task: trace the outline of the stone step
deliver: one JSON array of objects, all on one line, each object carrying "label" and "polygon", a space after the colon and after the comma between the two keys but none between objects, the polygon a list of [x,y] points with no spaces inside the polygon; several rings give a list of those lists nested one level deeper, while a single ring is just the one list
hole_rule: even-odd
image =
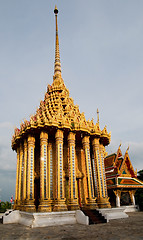
[{"label": "stone step", "polygon": [[98,210],[89,210],[85,209],[83,210],[82,210],[85,215],[89,217],[89,224],[94,224],[105,223],[108,221],[103,217],[105,216],[102,216],[101,212],[100,214]]}]

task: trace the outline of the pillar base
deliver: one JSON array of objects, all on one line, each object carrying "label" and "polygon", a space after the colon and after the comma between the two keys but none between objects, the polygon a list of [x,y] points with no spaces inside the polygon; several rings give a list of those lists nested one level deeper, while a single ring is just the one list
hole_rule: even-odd
[{"label": "pillar base", "polygon": [[82,207],[85,209],[92,209],[90,210],[95,209],[99,208],[98,207],[97,203],[96,202],[96,198],[90,198],[92,199],[88,198],[87,199],[87,203]]},{"label": "pillar base", "polygon": [[78,202],[77,198],[72,198],[74,199],[69,199],[68,202],[68,210],[72,210],[70,211],[75,210],[79,210],[80,208],[78,204]]},{"label": "pillar base", "polygon": [[20,205],[20,209],[18,210],[25,211],[25,200],[22,200]]},{"label": "pillar base", "polygon": [[29,212],[36,212],[36,208],[34,202],[36,200],[32,199],[28,199],[30,200],[25,200],[24,210],[25,209],[24,211]]},{"label": "pillar base", "polygon": [[19,200],[15,200],[14,203],[14,208],[13,206],[14,210],[21,210],[21,201]]},{"label": "pillar base", "polygon": [[65,203],[65,199],[55,199],[53,210],[54,211],[67,211],[68,209],[67,210],[67,205]]},{"label": "pillar base", "polygon": [[52,201],[50,200],[40,200],[40,203],[38,207],[38,212],[51,212],[52,210],[52,206],[51,205]]},{"label": "pillar base", "polygon": [[20,211],[25,211],[26,200],[22,200],[19,208]]},{"label": "pillar base", "polygon": [[101,197],[99,198],[97,198],[97,203],[99,208],[111,208],[110,202],[109,201],[109,197],[103,197],[105,198]]}]

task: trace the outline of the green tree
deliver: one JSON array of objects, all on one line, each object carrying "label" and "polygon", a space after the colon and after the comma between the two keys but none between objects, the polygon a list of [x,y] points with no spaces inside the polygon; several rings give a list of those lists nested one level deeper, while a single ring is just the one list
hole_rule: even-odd
[{"label": "green tree", "polygon": [[5,205],[6,209],[11,209],[11,203],[7,201],[6,200]]},{"label": "green tree", "polygon": [[11,209],[11,203],[7,201],[5,202],[1,202],[0,205],[0,212],[3,213],[8,209]]},{"label": "green tree", "polygon": [[6,211],[5,202],[1,202],[1,206],[0,211],[2,213]]},{"label": "green tree", "polygon": [[[143,212],[143,189],[138,189],[136,192],[135,196],[136,202],[139,206],[141,212],[142,210]],[[139,174],[138,178],[142,181],[143,181],[143,170],[141,170],[137,173]]]}]

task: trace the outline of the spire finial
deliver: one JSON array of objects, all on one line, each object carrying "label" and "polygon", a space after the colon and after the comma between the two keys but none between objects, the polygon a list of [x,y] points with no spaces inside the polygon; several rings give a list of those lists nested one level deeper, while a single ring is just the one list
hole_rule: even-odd
[{"label": "spire finial", "polygon": [[99,111],[97,107],[97,123],[99,123]]},{"label": "spire finial", "polygon": [[54,13],[57,14],[58,14],[58,10],[56,4],[55,6]]},{"label": "spire finial", "polygon": [[56,36],[55,51],[55,58],[54,73],[54,79],[59,76],[61,77],[61,65],[60,60],[59,45],[58,30],[57,16],[58,12],[57,6],[55,6],[54,13],[55,13],[56,27]]},{"label": "spire finial", "polygon": [[128,152],[129,150],[129,144],[127,150]]}]

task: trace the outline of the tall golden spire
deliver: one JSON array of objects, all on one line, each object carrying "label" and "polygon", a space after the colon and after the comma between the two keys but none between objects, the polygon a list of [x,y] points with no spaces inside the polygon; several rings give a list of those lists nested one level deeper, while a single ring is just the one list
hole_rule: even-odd
[{"label": "tall golden spire", "polygon": [[55,51],[55,58],[54,73],[54,79],[58,77],[61,77],[61,64],[60,60],[59,45],[58,30],[57,16],[58,12],[57,6],[55,6],[54,13],[55,13],[56,27],[56,36]]}]

